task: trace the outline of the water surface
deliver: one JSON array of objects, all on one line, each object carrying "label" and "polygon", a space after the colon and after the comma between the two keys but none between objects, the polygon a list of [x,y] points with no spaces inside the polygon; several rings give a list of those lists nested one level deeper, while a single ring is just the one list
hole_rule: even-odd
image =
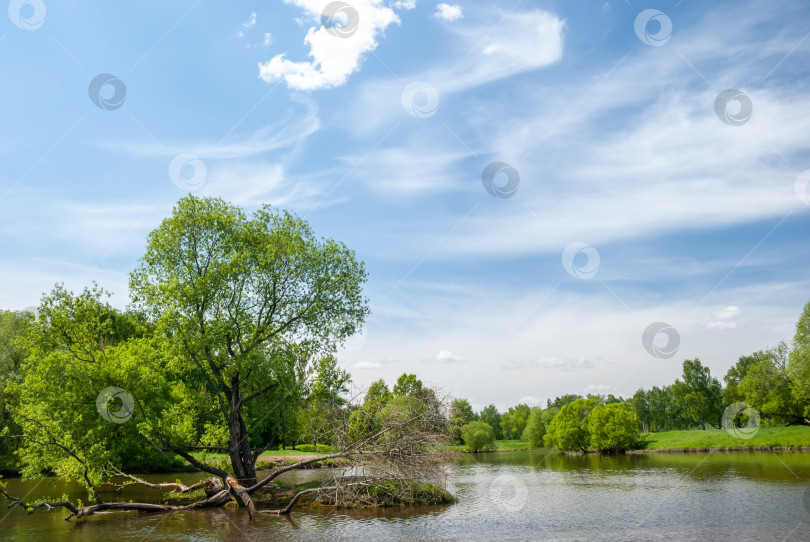
[{"label": "water surface", "polygon": [[[0,510],[0,538],[11,540],[141,541],[288,540],[552,540],[569,541],[602,540],[720,540],[739,541],[810,540],[810,454],[732,453],[673,455],[652,454],[614,457],[562,455],[544,452],[516,452],[458,456],[451,469],[447,487],[460,501],[454,505],[428,508],[338,512],[296,509],[290,517],[259,515],[251,521],[243,510],[223,509],[155,515],[128,513],[99,514],[81,521],[62,521],[66,513],[63,509],[29,515],[20,510]],[[64,494],[82,495],[76,488],[50,479],[39,482],[8,481],[10,492],[54,499]],[[153,489],[127,489],[126,498],[136,500],[154,498]],[[197,473],[174,476],[156,475],[147,477],[152,481],[180,478],[187,484],[203,477]],[[288,481],[303,481],[319,474],[316,470],[283,474]]]}]

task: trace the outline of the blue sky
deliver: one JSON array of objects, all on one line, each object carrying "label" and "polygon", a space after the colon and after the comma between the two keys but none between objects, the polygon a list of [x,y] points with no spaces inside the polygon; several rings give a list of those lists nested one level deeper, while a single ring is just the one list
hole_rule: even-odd
[{"label": "blue sky", "polygon": [[[145,237],[183,194],[217,195],[251,209],[265,202],[293,210],[310,221],[319,234],[343,240],[368,264],[367,292],[373,312],[364,331],[338,356],[358,385],[410,371],[479,407],[541,401],[566,392],[631,394],[637,387],[668,384],[680,373],[681,360],[698,356],[719,378],[739,356],[790,339],[802,307],[810,298],[810,175],[809,8],[803,0],[762,2],[525,1],[498,3],[354,0],[340,6],[314,0],[218,3],[198,0],[130,3],[12,0],[0,31],[2,169],[0,173],[0,307],[17,310],[32,305],[59,280],[77,290],[94,280],[115,293],[116,305],[127,305],[127,275],[143,252]],[[641,341],[643,332],[658,321],[678,332],[677,352],[671,357],[653,356]],[[482,174],[497,161],[489,187]],[[667,350],[665,334],[652,343]]]}]

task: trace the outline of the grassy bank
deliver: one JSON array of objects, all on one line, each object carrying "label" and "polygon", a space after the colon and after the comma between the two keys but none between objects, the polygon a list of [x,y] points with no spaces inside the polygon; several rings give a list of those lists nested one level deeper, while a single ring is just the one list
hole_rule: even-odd
[{"label": "grassy bank", "polygon": [[[507,451],[521,451],[533,449],[527,441],[517,440],[496,440],[494,448],[489,451],[496,451],[500,452]],[[448,448],[453,451],[464,452],[468,451],[466,445],[453,445]]]},{"label": "grassy bank", "polygon": [[797,426],[795,427],[762,427],[750,438],[741,438],[723,430],[712,429],[706,430],[673,431],[657,433],[647,433],[643,435],[646,444],[642,449],[649,450],[679,450],[725,448],[789,447],[810,447],[810,427]]}]

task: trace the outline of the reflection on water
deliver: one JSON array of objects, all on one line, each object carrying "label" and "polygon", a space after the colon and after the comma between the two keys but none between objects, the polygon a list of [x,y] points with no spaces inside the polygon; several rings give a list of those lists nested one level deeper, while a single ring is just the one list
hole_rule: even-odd
[{"label": "reflection on water", "polygon": [[[810,510],[806,504],[810,479],[810,454],[715,454],[599,456],[572,456],[543,452],[515,452],[457,456],[451,469],[448,488],[459,498],[458,504],[442,507],[351,511],[299,510],[289,517],[262,515],[251,521],[243,510],[227,509],[157,515],[102,513],[83,521],[63,522],[64,510],[28,515],[20,510],[0,510],[0,539],[27,540],[231,540],[379,540],[691,540],[810,540]],[[34,483],[9,480],[9,488],[13,493],[58,497],[65,493],[78,495],[75,488],[50,480]],[[289,482],[304,482],[327,473],[315,470],[289,472],[282,476]],[[154,498],[154,492],[145,488],[127,489],[124,498],[136,500]],[[197,474],[184,474],[176,476],[188,484],[202,477]],[[166,479],[156,474],[151,480]]]}]

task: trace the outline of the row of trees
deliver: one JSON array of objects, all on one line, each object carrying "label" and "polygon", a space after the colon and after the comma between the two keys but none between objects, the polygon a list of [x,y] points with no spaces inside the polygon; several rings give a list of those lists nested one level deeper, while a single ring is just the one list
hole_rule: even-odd
[{"label": "row of trees", "polygon": [[661,431],[715,427],[721,428],[725,409],[734,403],[743,403],[755,409],[759,416],[759,423],[767,425],[810,425],[810,327],[810,303],[807,303],[799,320],[792,346],[783,341],[775,347],[740,357],[723,378],[723,383],[712,377],[708,368],[701,365],[700,360],[688,360],[684,362],[682,378],[668,386],[639,389],[629,401],[642,423],[644,431]]},{"label": "row of trees", "polygon": [[500,413],[492,403],[476,414],[467,399],[457,399],[452,402],[449,417],[452,433],[457,444],[463,442],[473,451],[491,449],[497,439],[522,439],[534,447],[546,446],[567,450],[585,450],[589,448],[607,451],[627,449],[637,445],[640,433],[674,430],[722,428],[725,409],[734,403],[744,403],[757,411],[761,423],[772,425],[810,425],[810,301],[805,307],[797,323],[795,335],[791,345],[783,342],[773,348],[743,356],[727,371],[722,384],[699,359],[684,360],[681,375],[672,385],[639,390],[628,399],[613,396],[567,394],[547,401],[546,409],[520,404]]},{"label": "row of trees", "polygon": [[[492,449],[500,436],[509,439],[522,439],[535,448],[544,446],[550,448],[587,451],[591,449],[607,452],[623,451],[637,446],[640,436],[640,422],[628,403],[611,395],[607,396],[590,395],[586,398],[576,395],[567,395],[548,401],[545,409],[521,404],[511,408],[503,414],[498,413],[495,405],[489,405],[479,413],[474,413],[466,400],[458,399],[451,402],[450,423],[457,442],[463,442],[471,452]],[[501,430],[495,430],[494,421]]]}]

